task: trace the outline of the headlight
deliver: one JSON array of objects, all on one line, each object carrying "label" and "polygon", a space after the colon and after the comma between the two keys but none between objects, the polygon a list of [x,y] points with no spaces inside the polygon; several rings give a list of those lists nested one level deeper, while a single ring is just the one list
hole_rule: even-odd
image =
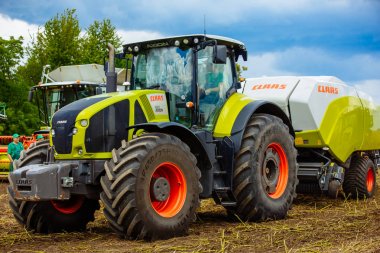
[{"label": "headlight", "polygon": [[73,136],[74,135],[78,133],[78,130],[75,126],[72,131]]},{"label": "headlight", "polygon": [[55,137],[55,130],[53,128],[51,131],[51,136],[54,137]]},{"label": "headlight", "polygon": [[88,121],[85,119],[84,119],[80,121],[80,125],[83,127],[86,127],[88,125]]}]

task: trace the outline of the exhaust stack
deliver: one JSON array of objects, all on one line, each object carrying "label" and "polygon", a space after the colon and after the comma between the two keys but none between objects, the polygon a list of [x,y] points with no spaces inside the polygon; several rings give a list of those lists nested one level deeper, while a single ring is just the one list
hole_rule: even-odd
[{"label": "exhaust stack", "polygon": [[107,48],[108,46],[109,53],[108,72],[107,70],[106,77],[106,92],[108,93],[112,92],[116,92],[117,88],[117,75],[115,71],[115,50],[114,46],[110,43],[108,43]]}]

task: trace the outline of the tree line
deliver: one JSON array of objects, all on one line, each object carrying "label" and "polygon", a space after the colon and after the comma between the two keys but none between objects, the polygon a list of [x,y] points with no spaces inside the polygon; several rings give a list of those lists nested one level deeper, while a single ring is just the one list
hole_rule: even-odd
[{"label": "tree line", "polygon": [[35,105],[27,101],[28,93],[31,86],[37,85],[40,81],[43,66],[49,64],[52,70],[60,66],[79,64],[87,64],[94,63],[103,64],[104,58],[107,54],[107,43],[110,42],[118,49],[121,45],[121,39],[117,34],[116,29],[109,19],[94,22],[82,31],[75,9],[66,9],[63,13],[59,13],[47,21],[38,31],[34,36],[31,42],[25,48],[23,45],[24,38],[20,37],[19,38],[11,37],[7,39],[0,37],[0,102],[5,102],[7,106],[6,112],[8,119],[0,121],[0,135],[10,135],[15,132],[22,134],[29,135],[40,128],[40,124],[38,115],[38,111]]}]

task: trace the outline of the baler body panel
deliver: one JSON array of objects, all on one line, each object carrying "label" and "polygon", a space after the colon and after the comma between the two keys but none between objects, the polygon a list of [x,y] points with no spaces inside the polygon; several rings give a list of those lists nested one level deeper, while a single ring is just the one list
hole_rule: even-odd
[{"label": "baler body panel", "polygon": [[258,99],[270,101],[281,107],[290,118],[293,127],[296,132],[295,145],[299,148],[326,148],[339,162],[345,162],[350,156],[355,151],[375,150],[380,149],[380,116],[379,107],[376,107],[371,97],[334,77],[325,76],[315,77],[312,76],[308,77],[271,77],[247,79],[243,93],[249,96],[253,99]]}]

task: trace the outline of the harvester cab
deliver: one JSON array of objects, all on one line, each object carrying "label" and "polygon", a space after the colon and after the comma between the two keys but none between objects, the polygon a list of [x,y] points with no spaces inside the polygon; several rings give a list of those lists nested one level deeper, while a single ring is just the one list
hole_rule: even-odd
[{"label": "harvester cab", "polygon": [[105,93],[105,77],[102,65],[89,64],[85,65],[62,66],[50,72],[50,65],[44,65],[40,83],[30,88],[28,100],[35,103],[38,108],[40,120],[45,127],[48,127],[52,116],[57,110],[77,100],[90,96]]}]

